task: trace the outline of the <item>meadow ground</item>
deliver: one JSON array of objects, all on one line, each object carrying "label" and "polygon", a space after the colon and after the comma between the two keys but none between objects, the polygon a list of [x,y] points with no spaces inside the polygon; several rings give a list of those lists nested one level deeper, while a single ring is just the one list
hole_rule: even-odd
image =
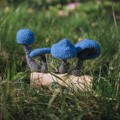
[{"label": "meadow ground", "polygon": [[[22,4],[17,7],[6,7],[4,10],[0,11],[0,100],[1,116],[2,120],[68,120],[104,120],[102,119],[111,120],[120,120],[120,41],[120,20],[116,21],[116,13],[114,13],[114,9],[112,6],[109,10],[99,5],[93,7],[93,6],[87,9],[89,7],[82,6],[82,11],[79,7],[74,11],[69,11],[65,9],[65,14],[61,16],[58,12],[60,6],[52,7],[48,9],[34,9],[30,8],[27,4]],[[50,47],[54,43],[62,39],[63,38],[67,38],[74,44],[83,38],[87,38],[95,40],[99,42],[101,46],[102,51],[101,55],[97,59],[91,60],[86,61],[83,67],[83,74],[88,74],[94,77],[93,87],[91,91],[84,92],[80,91],[75,91],[73,95],[69,94],[69,91],[65,88],[61,86],[51,86],[47,88],[42,88],[37,90],[29,86],[29,77],[30,73],[25,60],[24,53],[21,46],[16,43],[16,32],[22,28],[28,28],[34,31],[35,37],[35,43],[30,47],[34,48],[43,47]],[[49,54],[47,58],[50,71],[57,69],[60,61],[52,58]],[[75,59],[69,62],[73,63],[77,60]],[[57,91],[59,87],[59,92]]]}]

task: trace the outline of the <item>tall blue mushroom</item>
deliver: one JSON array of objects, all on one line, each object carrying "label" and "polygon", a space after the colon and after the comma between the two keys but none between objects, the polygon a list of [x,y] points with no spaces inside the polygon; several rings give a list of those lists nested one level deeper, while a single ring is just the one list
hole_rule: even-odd
[{"label": "tall blue mushroom", "polygon": [[62,74],[67,73],[67,72],[69,68],[69,62],[68,64],[67,59],[70,59],[76,57],[77,53],[77,51],[74,46],[70,41],[66,39],[63,39],[57,43],[53,44],[51,48],[51,55],[56,58],[61,60],[61,64],[59,68],[59,73]]},{"label": "tall blue mushroom", "polygon": [[17,43],[22,45],[26,56],[26,60],[29,67],[31,71],[31,72],[36,71],[41,71],[41,66],[37,64],[34,60],[29,57],[30,49],[29,45],[31,45],[34,41],[34,33],[30,30],[26,28],[24,29],[20,29],[17,33],[16,37]]},{"label": "tall blue mushroom", "polygon": [[34,58],[38,56],[42,56],[40,58],[42,62],[41,68],[41,72],[47,72],[48,71],[48,67],[46,59],[45,54],[50,54],[51,48],[39,48],[32,50],[29,54],[30,58]]},{"label": "tall blue mushroom", "polygon": [[88,59],[92,59],[96,58],[100,55],[101,51],[101,47],[100,47],[99,43],[95,42],[97,41],[87,39],[83,39],[83,40],[75,44],[75,48],[77,49],[77,56],[78,60],[76,64],[74,70],[73,68],[72,74],[77,76],[81,74],[81,72],[82,66],[84,61]]}]

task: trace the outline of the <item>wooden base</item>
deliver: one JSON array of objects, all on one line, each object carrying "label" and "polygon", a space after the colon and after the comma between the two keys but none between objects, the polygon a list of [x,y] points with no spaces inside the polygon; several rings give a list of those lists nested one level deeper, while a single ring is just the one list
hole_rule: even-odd
[{"label": "wooden base", "polygon": [[84,90],[86,87],[87,89],[90,88],[92,86],[92,82],[93,78],[87,75],[82,76],[78,76],[63,74],[46,73],[42,73],[34,72],[30,74],[32,75],[30,77],[31,85],[32,86],[35,88],[39,88],[38,89],[42,86],[49,86],[51,83],[56,82],[61,85],[68,87],[75,88],[79,88],[77,89]]}]

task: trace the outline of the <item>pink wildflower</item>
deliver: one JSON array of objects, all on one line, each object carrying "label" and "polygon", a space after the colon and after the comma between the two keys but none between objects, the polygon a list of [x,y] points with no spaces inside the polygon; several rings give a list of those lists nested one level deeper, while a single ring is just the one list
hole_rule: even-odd
[{"label": "pink wildflower", "polygon": [[75,3],[71,3],[67,4],[68,9],[70,10],[74,10],[80,3],[74,2]]}]

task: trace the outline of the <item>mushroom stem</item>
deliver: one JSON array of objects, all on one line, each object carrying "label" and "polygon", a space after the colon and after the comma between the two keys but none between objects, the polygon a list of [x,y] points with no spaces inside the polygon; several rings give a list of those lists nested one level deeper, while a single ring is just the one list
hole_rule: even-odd
[{"label": "mushroom stem", "polygon": [[48,67],[46,57],[43,53],[41,56],[40,54],[40,59],[42,62],[41,71],[43,72],[47,72],[48,71]]},{"label": "mushroom stem", "polygon": [[68,60],[63,60],[62,58],[61,63],[61,64],[59,68],[59,73],[62,74],[67,73],[69,65],[70,64],[66,61]]},{"label": "mushroom stem", "polygon": [[77,63],[76,63],[75,67],[72,72],[73,75],[78,76],[82,73],[81,72],[84,60],[78,59]]},{"label": "mushroom stem", "polygon": [[30,49],[28,45],[23,45],[23,48],[24,50],[27,63],[27,64],[29,67],[32,73],[33,72],[40,72],[41,70],[41,66],[39,65],[31,58],[29,56]]},{"label": "mushroom stem", "polygon": [[23,45],[23,48],[26,55],[28,56],[30,52],[31,51],[29,46],[27,45]]}]

